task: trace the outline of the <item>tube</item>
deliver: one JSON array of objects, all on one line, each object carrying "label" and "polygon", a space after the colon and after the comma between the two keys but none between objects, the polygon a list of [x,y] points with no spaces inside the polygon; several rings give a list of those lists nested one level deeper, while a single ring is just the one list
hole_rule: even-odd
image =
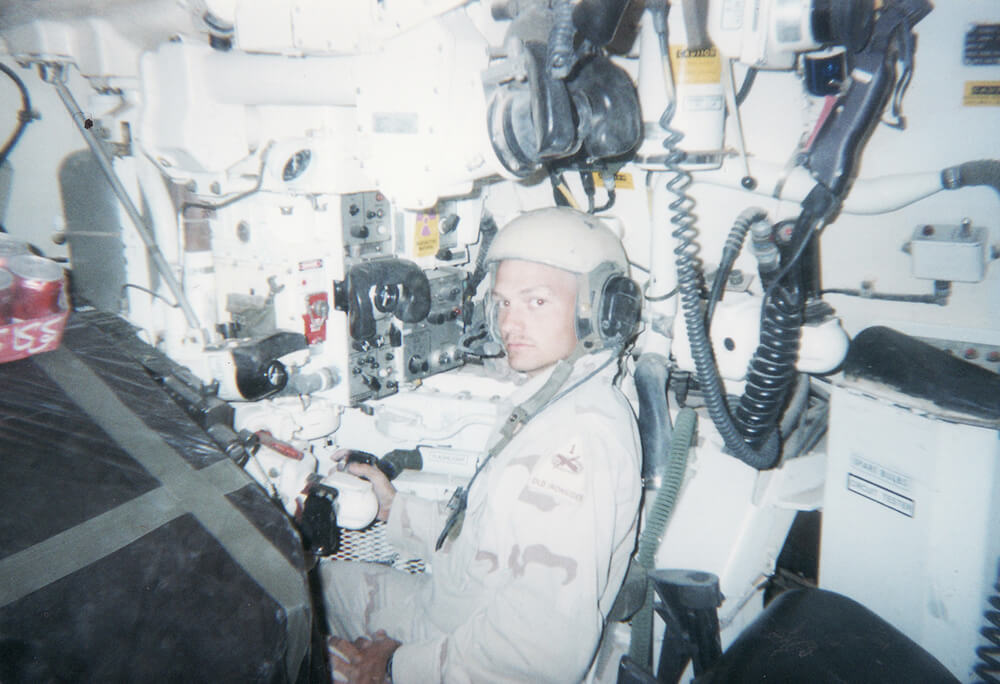
[{"label": "tube", "polygon": [[668,452],[672,439],[672,428],[668,409],[666,388],[669,380],[669,371],[668,360],[662,354],[646,353],[641,355],[635,366],[634,378],[639,408],[638,419],[642,456],[642,480],[647,489],[658,488],[662,482],[668,463]]},{"label": "tube", "polygon": [[[688,453],[693,442],[697,424],[697,413],[692,408],[684,408],[678,413],[669,450],[669,455],[664,480],[649,511],[648,517],[638,544],[637,563],[648,572],[654,568],[655,558],[673,510],[687,467]],[[645,601],[642,608],[632,619],[632,632],[629,657],[646,669],[651,668],[652,652],[652,639],[653,583],[647,580]]]},{"label": "tube", "polygon": [[957,166],[944,169],[941,173],[941,185],[949,190],[967,186],[988,185],[1000,194],[1000,160],[980,160],[967,162]]}]

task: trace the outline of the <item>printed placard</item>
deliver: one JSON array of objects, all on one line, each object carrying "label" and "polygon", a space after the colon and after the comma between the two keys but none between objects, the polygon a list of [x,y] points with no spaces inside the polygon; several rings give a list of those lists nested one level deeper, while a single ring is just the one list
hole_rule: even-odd
[{"label": "printed placard", "polygon": [[852,454],[849,465],[847,483],[848,490],[898,512],[908,517],[915,517],[915,500],[913,494],[913,479],[908,475],[856,454]]}]

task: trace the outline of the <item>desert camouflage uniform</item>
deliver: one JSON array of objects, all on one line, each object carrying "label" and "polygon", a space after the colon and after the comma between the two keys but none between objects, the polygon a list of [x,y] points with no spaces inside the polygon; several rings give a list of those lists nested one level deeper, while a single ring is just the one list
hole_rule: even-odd
[{"label": "desert camouflage uniform", "polygon": [[[400,493],[395,499],[388,524],[389,540],[403,551],[431,560],[432,573],[412,576],[391,568],[361,563],[325,563],[323,570],[328,619],[335,634],[350,639],[382,629],[403,643],[393,656],[394,681],[400,684],[438,682],[579,682],[585,677],[597,647],[605,619],[622,582],[634,546],[641,487],[638,437],[630,405],[610,381],[616,367],[613,363],[533,418],[483,471],[472,488],[461,535],[447,541],[439,553],[432,550],[447,515],[443,504]],[[514,405],[530,397],[549,376],[545,372],[517,390],[510,400]],[[567,386],[608,357],[590,354],[579,361]]]}]

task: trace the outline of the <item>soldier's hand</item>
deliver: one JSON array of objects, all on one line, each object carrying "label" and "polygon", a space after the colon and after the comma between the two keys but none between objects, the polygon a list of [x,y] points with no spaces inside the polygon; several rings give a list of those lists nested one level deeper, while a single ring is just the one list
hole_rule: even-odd
[{"label": "soldier's hand", "polygon": [[379,504],[379,510],[376,517],[383,522],[387,520],[397,491],[383,472],[375,466],[361,463],[350,463],[347,467],[347,472],[370,481]]}]

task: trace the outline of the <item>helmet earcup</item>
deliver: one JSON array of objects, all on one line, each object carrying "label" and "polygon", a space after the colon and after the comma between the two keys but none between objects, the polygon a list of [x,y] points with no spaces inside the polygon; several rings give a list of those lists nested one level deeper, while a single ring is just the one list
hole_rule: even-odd
[{"label": "helmet earcup", "polygon": [[621,345],[632,336],[640,319],[642,295],[638,285],[628,277],[616,274],[607,278],[602,288],[597,308],[597,332],[605,347]]}]

